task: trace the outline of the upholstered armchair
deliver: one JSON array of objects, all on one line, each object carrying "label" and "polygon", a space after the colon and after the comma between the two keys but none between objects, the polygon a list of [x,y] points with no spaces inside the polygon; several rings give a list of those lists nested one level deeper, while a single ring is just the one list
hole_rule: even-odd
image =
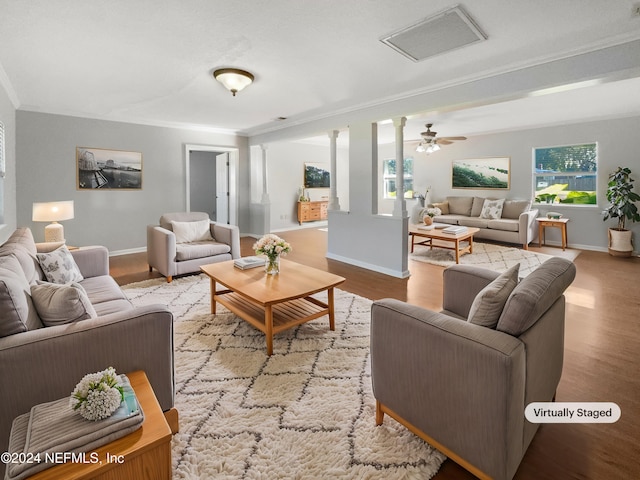
[{"label": "upholstered armchair", "polygon": [[444,270],[443,311],[435,312],[390,299],[373,302],[371,316],[371,357],[373,392],[376,399],[376,423],[380,426],[386,413],[478,477],[500,480],[512,479],[539,425],[530,423],[524,418],[525,407],[532,402],[548,402],[553,400],[562,372],[564,340],[565,300],[563,293],[575,278],[575,265],[566,259],[552,258],[519,282],[516,274],[500,274],[476,267],[457,265]]},{"label": "upholstered armchair", "polygon": [[199,272],[202,265],[234,259],[241,257],[239,227],[210,221],[208,214],[203,212],[184,212],[180,213],[169,213],[160,217],[159,225],[147,225],[147,255],[150,272],[154,268],[163,275],[171,282],[173,277],[177,275]]}]

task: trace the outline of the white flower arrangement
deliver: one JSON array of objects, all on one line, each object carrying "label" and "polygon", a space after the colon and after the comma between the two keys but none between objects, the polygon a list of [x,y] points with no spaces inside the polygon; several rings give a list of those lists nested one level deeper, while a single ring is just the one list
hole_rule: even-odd
[{"label": "white flower arrangement", "polygon": [[109,417],[117,410],[124,398],[123,388],[119,383],[119,378],[114,368],[109,366],[106,370],[85,375],[82,379],[76,386],[70,397],[70,405],[73,410],[77,410],[81,416],[88,420],[95,421]]},{"label": "white flower arrangement", "polygon": [[440,208],[436,207],[433,207],[425,209],[425,214],[433,218],[435,216],[441,215],[442,212],[441,212]]},{"label": "white flower arrangement", "polygon": [[292,249],[290,244],[281,238],[273,234],[267,234],[258,240],[253,246],[256,254],[265,254],[270,260],[280,255],[285,255],[290,252]]}]

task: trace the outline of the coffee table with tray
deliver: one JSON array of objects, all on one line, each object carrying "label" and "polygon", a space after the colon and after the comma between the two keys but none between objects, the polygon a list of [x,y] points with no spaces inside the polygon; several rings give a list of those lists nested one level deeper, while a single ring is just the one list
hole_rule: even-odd
[{"label": "coffee table with tray", "polygon": [[[427,229],[424,224],[411,224],[409,228],[409,232],[411,239],[411,253],[414,253],[414,245],[423,245],[428,246],[432,249],[433,247],[454,250],[456,264],[458,264],[460,256],[465,253],[473,253],[473,235],[480,230],[474,227],[468,227],[466,231],[458,234],[452,234],[444,233],[443,229],[452,225],[442,224],[434,224],[431,229]],[[421,241],[416,241],[416,237],[426,239]]]},{"label": "coffee table with tray", "polygon": [[[280,273],[276,275],[267,275],[262,267],[245,270],[235,268],[233,260],[202,266],[201,270],[211,279],[211,313],[216,314],[216,303],[221,304],[265,334],[268,355],[273,354],[273,336],[282,331],[328,314],[330,330],[335,330],[334,306],[334,287],[344,282],[345,278],[318,269],[281,259]],[[327,290],[327,303],[319,300],[311,295]],[[216,283],[223,285],[226,289],[216,291]]]}]

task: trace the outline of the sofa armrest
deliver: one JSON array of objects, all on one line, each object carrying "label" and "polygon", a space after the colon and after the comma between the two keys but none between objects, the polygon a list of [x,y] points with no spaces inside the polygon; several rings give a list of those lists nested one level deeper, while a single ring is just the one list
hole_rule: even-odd
[{"label": "sofa armrest", "polygon": [[212,222],[211,223],[211,232],[216,241],[227,244],[231,247],[231,254],[233,259],[241,258],[240,243],[240,235],[238,226]]},{"label": "sofa armrest", "polygon": [[149,266],[155,268],[166,276],[172,276],[176,274],[175,264],[176,260],[176,238],[173,232],[157,225],[149,225],[147,228],[147,259]]},{"label": "sofa armrest", "polygon": [[533,209],[522,213],[519,217],[519,241],[525,246],[535,240],[538,234],[537,224],[535,220],[538,216],[539,211],[537,209]]},{"label": "sofa armrest", "polygon": [[12,420],[18,415],[29,411],[33,405],[69,396],[75,386],[85,374],[100,371],[112,365],[119,374],[141,369],[145,371],[163,411],[170,410],[174,403],[173,322],[173,315],[165,305],[150,305],[91,319],[58,326],[42,328],[6,337],[0,339],[0,375],[4,386],[0,391],[0,404],[4,407],[0,417],[0,451],[6,450]]},{"label": "sofa armrest", "polygon": [[452,265],[444,270],[443,275],[443,309],[464,318],[467,318],[471,306],[475,298],[480,291],[500,275],[500,273],[483,268],[466,265]]},{"label": "sofa armrest", "polygon": [[107,248],[102,246],[85,246],[70,251],[84,278],[89,278],[98,276],[109,275],[109,253]]},{"label": "sofa armrest", "polygon": [[371,314],[371,365],[373,392],[376,400],[417,428],[482,471],[494,477],[504,478],[505,464],[521,460],[526,367],[524,346],[520,340],[507,334],[459,320],[396,300],[386,299],[373,303]]}]

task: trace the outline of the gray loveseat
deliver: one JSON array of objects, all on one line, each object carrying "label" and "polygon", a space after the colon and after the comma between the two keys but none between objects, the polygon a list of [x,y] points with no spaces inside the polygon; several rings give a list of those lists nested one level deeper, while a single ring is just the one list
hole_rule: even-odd
[{"label": "gray loveseat", "polygon": [[524,249],[528,249],[528,244],[537,238],[538,228],[535,220],[538,215],[538,209],[531,209],[531,202],[524,200],[505,200],[499,218],[480,218],[486,198],[482,197],[460,196],[449,196],[444,202],[432,204],[428,206],[436,206],[441,209],[443,215],[434,216],[434,222],[480,228],[480,231],[473,237],[503,242],[521,244]]},{"label": "gray loveseat", "polygon": [[[474,305],[477,293],[489,291],[497,281],[498,273],[473,266],[456,265],[444,270],[443,312],[434,312],[396,300],[387,299],[374,302],[371,313],[371,363],[373,390],[376,401],[376,423],[381,424],[386,413],[478,477],[502,480],[512,479],[539,425],[527,422],[524,415],[525,407],[532,402],[549,402],[553,400],[562,374],[564,345],[565,299],[563,293],[575,278],[575,265],[566,259],[552,257],[518,283],[514,280],[503,307],[498,304],[494,311],[497,324],[492,328],[467,321],[471,311],[482,312]],[[501,285],[493,293],[498,295],[505,290]]]},{"label": "gray loveseat", "polygon": [[[174,275],[179,275],[200,272],[200,266],[223,261],[241,258],[239,227],[210,221],[208,214],[204,212],[181,212],[164,214],[160,218],[159,225],[147,225],[147,255],[150,272],[155,268],[171,282]],[[200,224],[205,223],[207,232],[206,237],[194,238],[194,231],[189,231],[187,224]],[[185,234],[177,235],[174,231],[179,228]]]},{"label": "gray loveseat", "polygon": [[[65,323],[65,315],[76,315],[77,302],[69,305],[68,309],[58,305],[55,311],[43,311],[43,301],[32,298],[32,292],[46,290],[56,285],[40,283],[45,277],[37,257],[38,249],[53,250],[50,244],[35,244],[30,229],[22,228],[15,231],[0,248],[0,377],[3,383],[0,393],[0,451],[6,451],[13,418],[28,411],[35,405],[69,396],[75,386],[85,374],[100,371],[112,365],[119,374],[143,369],[173,430],[177,432],[177,414],[174,403],[173,314],[163,305],[133,306],[109,273],[108,250],[103,247],[86,247],[70,251],[83,279],[79,282],[92,305],[81,304],[84,310],[93,310],[95,317],[84,319],[82,315],[70,323]],[[44,322],[51,324],[53,315],[58,317],[54,326],[46,326]],[[4,465],[0,465],[0,471],[4,472]]]}]

